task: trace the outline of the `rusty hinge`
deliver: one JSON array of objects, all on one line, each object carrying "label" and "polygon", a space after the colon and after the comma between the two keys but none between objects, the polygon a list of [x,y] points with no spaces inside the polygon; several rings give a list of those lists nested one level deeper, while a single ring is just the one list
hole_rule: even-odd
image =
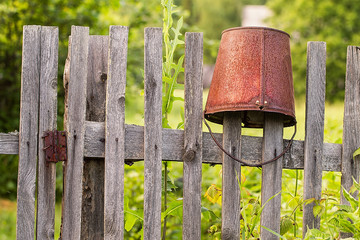
[{"label": "rusty hinge", "polygon": [[51,131],[45,131],[43,136],[44,142],[44,147],[43,149],[45,153],[46,160],[47,162],[51,162],[66,161],[67,157],[67,149],[66,132],[64,131],[60,131],[55,130]]}]

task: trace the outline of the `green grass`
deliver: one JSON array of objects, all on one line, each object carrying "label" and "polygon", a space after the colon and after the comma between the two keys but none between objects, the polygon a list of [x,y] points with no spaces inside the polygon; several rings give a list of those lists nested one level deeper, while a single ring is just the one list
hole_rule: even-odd
[{"label": "green grass", "polygon": [[[130,207],[134,209],[142,207],[143,197],[143,163],[139,162],[131,166],[126,166],[125,171],[125,195],[129,197],[131,203]],[[326,103],[325,119],[324,142],[342,143],[342,131],[343,103],[330,104]],[[4,240],[11,239],[15,239],[16,229],[16,203],[6,200],[0,200],[0,239]],[[242,184],[241,188],[243,201],[250,201],[250,199],[256,199],[260,196],[261,186],[261,170],[256,168],[243,167],[241,175]],[[295,170],[283,170],[282,215],[290,214],[296,205],[294,201],[295,177]],[[126,106],[126,124],[134,124],[143,125],[143,97],[139,91],[137,96],[133,96],[130,102]],[[221,165],[215,166],[203,165],[202,194],[203,197],[208,187],[214,184],[221,188]],[[340,181],[340,173],[330,172],[323,172],[323,190],[334,193],[339,199]],[[298,132],[295,139],[303,140],[305,135],[305,101],[302,99],[296,99],[296,115],[298,123]],[[171,177],[178,188],[174,194],[174,198],[182,195],[182,163],[171,163],[170,172]],[[176,239],[181,233],[181,221],[177,219],[169,219],[168,239]],[[173,110],[169,118],[170,126],[176,127],[180,117],[182,102],[175,102]],[[215,235],[209,235],[208,231],[211,226],[220,226],[218,221],[203,221],[203,239],[216,239]],[[212,203],[204,197],[202,199],[202,205],[207,208],[212,210],[216,215],[221,216],[221,207],[217,204]],[[56,207],[55,240],[59,235],[61,210],[60,203]],[[262,136],[262,129],[243,129],[242,135]],[[126,233],[127,239],[136,239],[139,235],[138,231],[141,226],[137,223],[130,233]],[[297,212],[296,224],[298,224],[297,236],[301,236],[302,213],[300,208]],[[299,169],[299,184],[297,193],[298,197],[302,195],[302,183],[303,171]],[[289,138],[292,134],[293,128],[287,128],[284,132],[284,138]],[[210,124],[215,132],[222,132],[222,125]],[[293,229],[285,236],[289,239],[292,239],[294,235]],[[183,91],[176,90],[175,95],[178,96],[183,95]],[[207,90],[204,93],[204,106],[207,98]],[[204,125],[204,131],[208,131]]]}]

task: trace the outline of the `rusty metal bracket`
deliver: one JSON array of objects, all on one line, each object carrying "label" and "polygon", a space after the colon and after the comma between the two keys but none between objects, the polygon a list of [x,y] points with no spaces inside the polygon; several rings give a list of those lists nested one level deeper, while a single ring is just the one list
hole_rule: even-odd
[{"label": "rusty metal bracket", "polygon": [[60,131],[54,130],[52,131],[45,131],[42,137],[44,140],[44,146],[43,151],[45,152],[46,162],[52,162],[56,163],[59,161],[66,161],[67,159],[67,149],[66,132],[64,131]]}]

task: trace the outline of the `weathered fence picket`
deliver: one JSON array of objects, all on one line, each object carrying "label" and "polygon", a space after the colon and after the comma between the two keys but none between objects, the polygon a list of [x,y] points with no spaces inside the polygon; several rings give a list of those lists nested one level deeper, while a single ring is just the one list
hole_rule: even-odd
[{"label": "weathered fence picket", "polygon": [[[222,173],[222,239],[238,239],[240,236],[240,187],[239,185],[241,177],[241,164],[233,160],[223,153],[222,156],[222,166],[223,164]],[[241,118],[240,113],[229,114],[231,113],[225,113],[223,123],[223,145],[225,149],[235,157],[242,158],[241,153]]]},{"label": "weathered fence picket", "polygon": [[183,239],[201,239],[201,193],[202,171],[202,113],[203,93],[202,70],[203,46],[202,33],[186,33],[185,38],[185,121],[184,130],[183,181]]},{"label": "weathered fence picket", "polygon": [[[64,83],[67,96],[66,122],[68,158],[65,164],[62,226],[61,239],[124,239],[124,162],[129,161],[144,161],[144,240],[161,239],[161,223],[162,161],[176,161],[184,163],[183,222],[183,239],[201,239],[201,194],[202,163],[223,164],[222,207],[222,239],[240,239],[240,193],[241,165],[223,154],[212,140],[209,133],[202,132],[202,33],[185,33],[185,130],[162,129],[162,28],[145,28],[145,126],[125,125],[125,98],[128,28],[120,26],[110,26],[109,36],[89,36],[89,28],[73,26]],[[58,31],[57,27],[24,26],[20,127],[18,133],[0,134],[0,154],[19,154],[17,222],[17,239],[34,239],[36,229],[36,239],[53,239],[54,229],[55,184],[55,164],[45,162],[42,136],[44,131],[56,129],[57,68],[58,64]],[[358,180],[359,170],[358,161],[352,159],[352,154],[360,145],[358,138],[360,131],[360,91],[360,56],[358,47],[348,47],[345,102],[343,144],[323,143],[324,131],[326,43],[322,42],[308,42],[306,129],[305,141],[294,141],[290,150],[280,160],[262,167],[262,204],[281,191],[281,179],[282,169],[304,169],[304,199],[321,199],[321,181],[322,171],[342,171],[341,183],[348,190],[352,184],[352,177]],[[271,114],[265,116],[264,138],[241,135],[241,116],[238,112],[224,115],[224,134],[214,134],[216,139],[233,155],[251,163],[261,163],[280,154],[289,141],[283,139],[283,124],[279,122],[279,116]],[[281,193],[265,204],[260,224],[279,233],[280,226]],[[311,205],[305,205],[303,216],[303,235],[307,227],[319,227],[319,219],[314,217]],[[279,239],[269,231],[261,229],[261,239]],[[36,179],[38,184],[37,199],[37,223],[35,228],[35,196]]]},{"label": "weathered fence picket", "polygon": [[162,177],[162,127],[162,28],[145,28],[145,62],[144,71],[145,75],[144,84],[144,96],[145,100],[144,111],[144,227],[144,240],[161,239],[161,213]]},{"label": "weathered fence picket", "polygon": [[56,166],[54,162],[46,162],[45,153],[43,150],[44,146],[43,135],[43,131],[51,131],[57,129],[57,85],[58,63],[58,49],[59,35],[57,27],[41,27],[41,50],[40,83],[39,108],[39,112],[38,157],[39,158],[38,165],[37,207],[36,230],[37,239],[54,239],[55,209],[56,170]]},{"label": "weathered fence picket", "polygon": [[[81,223],[81,239],[97,239],[102,237],[104,233],[104,183],[105,161],[85,156],[84,160],[83,177],[83,185]],[[87,78],[86,87],[87,91],[86,98],[86,121],[104,122],[106,114],[106,86],[107,88],[106,78],[108,71],[108,56],[109,36],[89,35],[89,45],[87,67]]]},{"label": "weathered fence picket", "polygon": [[104,239],[123,239],[124,229],[124,170],[125,148],[125,97],[127,56],[128,28],[119,26],[111,26],[109,32],[110,36],[109,47],[109,67],[107,83],[107,92],[105,129],[105,137],[106,141],[105,152],[105,174],[104,213]]},{"label": "weathered fence picket", "polygon": [[[321,200],[322,176],[323,142],[324,134],[324,122],[325,100],[326,63],[326,43],[322,42],[308,42],[307,77],[306,116],[304,151],[304,191],[303,198],[306,199],[314,198],[317,200]],[[303,230],[303,234],[305,234],[307,229],[305,226],[311,228],[320,228],[320,217],[315,218],[313,214],[313,207],[315,206],[315,202],[303,206],[303,222],[304,226]]]},{"label": "weathered fence picket", "polygon": [[[261,200],[262,207],[266,204],[261,214],[261,219],[260,224],[280,234],[280,218],[281,198],[282,176],[282,157],[277,161],[273,162],[266,165],[262,166],[262,177]],[[262,157],[263,161],[267,161],[279,155],[283,150],[283,126],[282,117],[272,113],[265,115],[265,121],[263,133],[263,153]],[[279,238],[267,230],[261,227],[261,239],[277,239]],[[272,196],[274,198],[269,201]]]},{"label": "weathered fence picket", "polygon": [[21,105],[20,116],[19,139],[19,161],[17,199],[17,239],[34,239],[35,221],[35,198],[36,178],[38,137],[39,85],[40,78],[41,50],[41,26],[24,26],[23,33],[23,54],[22,58],[21,89]]},{"label": "weathered fence picket", "polygon": [[72,26],[71,33],[71,50],[70,73],[68,95],[67,132],[67,161],[65,162],[64,181],[63,217],[62,236],[63,239],[81,239],[81,227],[82,185],[83,167],[84,143],[85,125],[86,103],[87,61],[88,63],[89,35],[89,27],[82,27]]}]

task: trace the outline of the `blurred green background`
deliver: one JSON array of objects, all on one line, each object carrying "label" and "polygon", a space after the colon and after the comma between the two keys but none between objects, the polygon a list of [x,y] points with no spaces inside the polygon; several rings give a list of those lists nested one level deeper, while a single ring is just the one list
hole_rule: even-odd
[{"label": "blurred green background", "polygon": [[[272,12],[272,16],[265,20],[268,26],[286,31],[291,35],[291,44],[293,71],[299,127],[298,139],[304,138],[306,60],[307,41],[327,41],[327,69],[325,141],[341,143],[346,55],[347,45],[357,45],[360,39],[360,13],[360,0],[253,0],[175,0],[175,4],[179,6],[176,16],[184,16],[184,31],[200,31],[204,33],[204,64],[214,65],[222,30],[227,28],[241,26],[244,5],[266,5]],[[142,124],[143,108],[143,98],[141,92],[143,88],[142,68],[143,64],[143,32],[145,27],[162,27],[162,8],[159,0],[86,0],[82,1],[70,0],[2,0],[0,6],[0,132],[10,132],[18,129],[19,124],[22,29],[23,25],[37,25],[58,26],[60,35],[59,50],[59,79],[58,128],[62,130],[63,100],[62,75],[67,51],[68,37],[70,33],[71,25],[89,26],[91,34],[106,35],[110,25],[125,25],[130,27],[129,40],[126,100],[126,123]],[[0,198],[7,199],[0,202],[0,239],[7,239],[1,233],[8,220],[1,219],[13,203],[16,198],[17,156],[1,155],[0,160]],[[220,168],[211,168],[209,177],[203,180],[205,191],[211,182],[221,186]],[[171,118],[176,122],[182,107],[178,105]],[[181,178],[180,170],[173,170],[175,180]],[[141,182],[135,182],[135,191],[141,192]],[[58,175],[58,193],[61,193],[61,174]],[[244,130],[244,134],[259,135],[263,133]],[[260,192],[254,185],[249,185],[250,192]],[[254,183],[260,184],[259,174],[255,174]],[[139,174],[134,168],[127,168],[131,174]],[[287,130],[284,137],[288,137],[292,133]],[[332,181],[339,180],[331,176]],[[221,132],[220,127],[214,127]],[[207,165],[203,169],[210,169]],[[175,93],[182,95],[181,91]],[[206,101],[206,91],[204,97]]]}]

